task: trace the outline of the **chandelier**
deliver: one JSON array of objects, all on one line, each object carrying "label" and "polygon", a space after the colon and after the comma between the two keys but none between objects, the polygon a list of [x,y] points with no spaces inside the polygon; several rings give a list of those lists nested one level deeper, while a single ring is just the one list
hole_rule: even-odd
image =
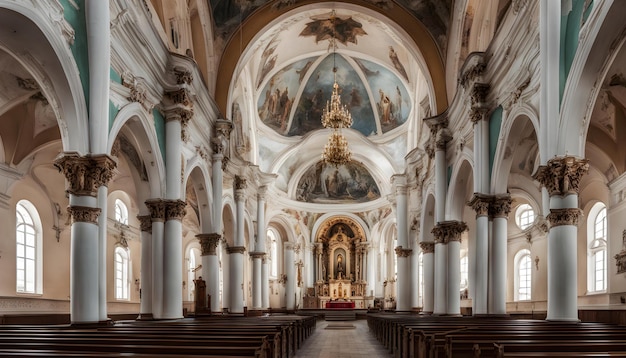
[{"label": "chandelier", "polygon": [[337,69],[335,61],[336,51],[337,47],[335,33],[335,11],[333,10],[331,14],[332,32],[332,37],[329,41],[333,51],[333,75],[334,81],[332,93],[330,101],[327,101],[326,106],[323,110],[321,122],[324,128],[331,128],[332,132],[322,154],[322,162],[336,166],[348,163],[351,159],[351,153],[348,148],[348,142],[341,132],[341,128],[348,128],[352,126],[353,120],[346,106],[341,104],[341,98],[339,92],[339,86],[337,82],[336,75]]}]

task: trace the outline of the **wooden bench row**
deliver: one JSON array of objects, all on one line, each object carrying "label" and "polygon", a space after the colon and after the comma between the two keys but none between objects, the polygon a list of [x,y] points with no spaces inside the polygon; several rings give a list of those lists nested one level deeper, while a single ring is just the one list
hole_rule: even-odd
[{"label": "wooden bench row", "polygon": [[128,355],[139,357],[169,356],[174,357],[188,356],[229,357],[289,358],[294,353],[315,329],[316,317],[280,316],[247,318],[241,317],[227,317],[177,320],[173,321],[135,321],[119,322],[112,326],[92,328],[80,328],[67,325],[61,326],[0,326],[0,356],[14,357],[37,356],[59,357],[64,356],[102,357]]},{"label": "wooden bench row", "polygon": [[598,353],[620,356],[626,352],[626,329],[620,326],[597,323],[557,323],[534,320],[515,320],[499,318],[441,317],[389,314],[370,314],[368,318],[368,325],[379,341],[396,357],[501,357],[519,353],[521,357],[525,354],[554,354],[564,356],[571,354],[593,356]]}]

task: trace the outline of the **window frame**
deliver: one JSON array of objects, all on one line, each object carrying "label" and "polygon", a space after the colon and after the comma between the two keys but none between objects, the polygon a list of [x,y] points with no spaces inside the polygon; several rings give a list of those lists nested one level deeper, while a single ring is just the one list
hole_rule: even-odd
[{"label": "window frame", "polygon": [[119,198],[115,200],[114,205],[114,218],[116,222],[122,225],[127,226],[129,225],[129,215],[128,206]]},{"label": "window frame", "polygon": [[[40,216],[35,206],[30,201],[22,199],[15,206],[16,213],[15,232],[15,257],[16,261],[15,266],[16,270],[15,277],[16,281],[15,288],[17,294],[34,295],[39,295],[43,294],[43,247],[42,226]],[[21,260],[24,272],[22,280],[19,276],[20,268],[19,270]],[[27,290],[29,276],[31,276],[32,286]],[[30,245],[26,235],[32,236]],[[20,234],[23,235],[23,240],[20,240]],[[31,264],[27,266],[27,259]],[[23,255],[19,255],[22,250]],[[28,256],[26,252],[31,252]],[[30,270],[26,269],[30,265]],[[27,220],[23,220],[26,216]],[[24,246],[21,250],[20,246]],[[25,229],[20,230],[21,227]]]},{"label": "window frame", "polygon": [[[120,246],[117,246],[114,251],[114,262],[113,266],[114,274],[114,291],[115,299],[119,301],[128,301],[131,299],[130,288],[130,253],[128,249]],[[121,261],[118,261],[118,257],[120,257]],[[121,268],[117,266],[121,264]],[[117,275],[121,273],[121,277]]]},{"label": "window frame", "polygon": [[[516,207],[515,216],[516,224],[520,230],[526,230],[532,226],[536,218],[535,210],[530,204],[524,203]],[[526,215],[530,213],[533,215]]]},{"label": "window frame", "polygon": [[597,202],[591,209],[588,216],[587,241],[587,294],[597,294],[606,293],[608,289],[608,215],[606,205],[601,202]]},{"label": "window frame", "polygon": [[[516,253],[514,260],[514,301],[518,302],[521,301],[532,301],[532,290],[533,281],[532,266],[532,259],[531,252],[527,249],[522,249]],[[522,298],[521,291],[523,282],[529,283],[526,287],[528,291]],[[524,277],[528,278],[523,280],[522,271],[523,270],[527,271]],[[522,262],[526,260],[527,258],[527,262]]]}]

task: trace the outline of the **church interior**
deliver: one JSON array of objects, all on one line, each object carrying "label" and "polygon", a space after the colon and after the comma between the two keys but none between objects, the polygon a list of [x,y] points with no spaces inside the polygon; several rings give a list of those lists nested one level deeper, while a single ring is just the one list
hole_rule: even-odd
[{"label": "church interior", "polygon": [[[119,339],[158,327],[180,332],[182,344],[116,351],[148,356],[165,353],[214,356],[291,356],[315,331],[316,320],[332,312],[349,312],[348,317],[367,318],[368,331],[395,356],[502,356],[502,350],[524,352],[565,346],[566,337],[548,335],[553,343],[518,344],[519,330],[551,330],[580,339],[568,352],[626,352],[626,265],[626,161],[626,0],[141,0],[46,0],[38,1],[0,0],[0,227],[6,228],[0,242],[0,342],[5,327],[51,324],[113,330],[93,339],[93,355]],[[247,329],[262,331],[271,318],[274,326],[252,350],[225,344],[230,338],[201,337],[217,345],[200,353],[190,340],[196,323],[206,330],[236,326],[240,344]],[[467,336],[449,336],[449,343],[426,339],[437,325],[467,329]],[[0,350],[6,357],[30,346],[17,340]],[[57,357],[79,349],[58,336]],[[517,329],[502,345],[488,337]],[[605,332],[606,346],[594,340],[594,332]]]}]

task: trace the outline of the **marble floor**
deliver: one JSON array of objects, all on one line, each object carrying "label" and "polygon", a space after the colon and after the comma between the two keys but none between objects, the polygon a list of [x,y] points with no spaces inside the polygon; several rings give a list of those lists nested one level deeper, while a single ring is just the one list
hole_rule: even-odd
[{"label": "marble floor", "polygon": [[[359,358],[363,357],[374,358],[393,357],[376,339],[369,331],[366,320],[330,322],[320,320],[314,333],[306,340],[301,348],[296,353],[295,358]],[[350,328],[351,324],[355,328]]]}]

